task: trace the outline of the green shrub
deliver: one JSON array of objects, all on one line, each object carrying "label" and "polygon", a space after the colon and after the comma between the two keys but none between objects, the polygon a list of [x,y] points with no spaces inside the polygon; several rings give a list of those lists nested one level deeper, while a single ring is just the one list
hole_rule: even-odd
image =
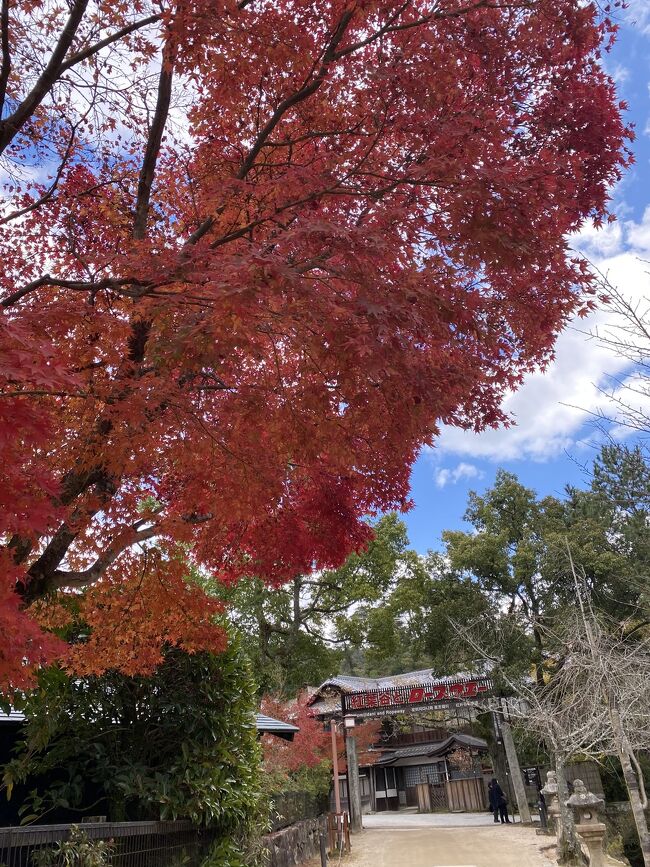
[{"label": "green shrub", "polygon": [[225,652],[218,655],[200,653],[192,655],[170,648],[161,666],[149,677],[128,677],[113,671],[96,677],[70,678],[58,667],[44,671],[39,688],[28,697],[25,710],[28,720],[25,739],[18,757],[5,768],[5,781],[9,787],[16,781],[34,786],[23,808],[33,822],[54,811],[73,815],[102,811],[112,820],[189,819],[196,825],[214,828],[224,851],[233,840],[233,851],[242,852],[243,841],[259,832],[268,820],[260,790],[260,753],[254,719],[256,700],[249,664],[234,636]]},{"label": "green shrub", "polygon": [[643,860],[633,816],[631,810],[619,812],[608,812],[605,819],[607,827],[607,852],[613,857],[623,861],[627,860],[633,867],[643,867]]},{"label": "green shrub", "polygon": [[77,827],[73,825],[70,830],[68,839],[59,842],[53,846],[48,846],[33,852],[31,860],[34,867],[109,867],[111,853],[114,847],[111,842],[99,840],[90,840],[86,834]]}]

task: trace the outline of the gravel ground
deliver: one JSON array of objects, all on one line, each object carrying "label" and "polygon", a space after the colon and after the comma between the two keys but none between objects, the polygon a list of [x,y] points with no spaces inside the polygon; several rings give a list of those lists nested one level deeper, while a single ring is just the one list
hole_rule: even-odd
[{"label": "gravel ground", "polygon": [[352,856],[342,863],[347,867],[555,867],[555,863],[547,858],[541,851],[541,845],[548,845],[547,839],[537,837],[533,830],[519,826],[491,827],[483,827],[412,829],[380,829],[368,830],[354,837]]},{"label": "gravel ground", "polygon": [[[365,829],[391,829],[400,830],[409,829],[473,827],[487,826],[491,827],[495,824],[492,813],[425,813],[405,812],[380,812],[363,816],[363,824]],[[518,822],[518,817],[514,820]]]},{"label": "gravel ground", "polygon": [[[352,855],[341,860],[341,867],[556,867],[550,838],[538,837],[533,829],[518,825],[495,825],[491,819],[488,823],[478,822],[481,817],[473,814],[380,814],[373,816],[364,816],[365,831],[352,837]],[[319,867],[320,862],[317,858],[304,867]],[[337,859],[329,861],[329,867],[337,867]]]}]

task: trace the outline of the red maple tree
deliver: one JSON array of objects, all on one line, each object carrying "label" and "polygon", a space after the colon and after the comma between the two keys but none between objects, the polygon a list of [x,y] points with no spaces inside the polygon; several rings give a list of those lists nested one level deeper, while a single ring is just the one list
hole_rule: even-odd
[{"label": "red maple tree", "polygon": [[303,768],[312,768],[331,758],[331,736],[322,723],[314,717],[308,704],[308,697],[306,693],[302,693],[293,701],[288,702],[269,695],[264,697],[261,706],[262,713],[296,726],[300,729],[294,736],[293,741],[289,742],[272,735],[266,735],[262,738],[265,770],[271,774],[288,775]]},{"label": "red maple tree", "polygon": [[[78,0],[59,5],[2,0],[0,19],[1,300],[0,341],[0,531],[5,542],[0,561],[0,680],[23,684],[35,665],[62,654],[80,671],[150,671],[166,641],[190,649],[220,647],[224,636],[213,623],[214,605],[200,587],[185,580],[187,557],[225,581],[252,572],[272,583],[315,567],[333,567],[369,539],[363,516],[407,505],[409,469],[423,444],[431,442],[441,423],[477,429],[503,421],[499,400],[528,371],[549,360],[556,332],[588,301],[588,268],[568,252],[566,236],[586,219],[607,220],[607,193],[629,159],[615,87],[598,62],[616,28],[591,5],[566,0],[146,0],[130,3]],[[62,622],[67,597],[90,629],[90,638],[68,650],[40,628]]]},{"label": "red maple tree", "polygon": [[[299,728],[292,741],[288,742],[270,734],[263,737],[264,767],[270,773],[289,775],[304,768],[312,768],[323,763],[332,761],[331,733],[324,723],[314,716],[307,693],[303,692],[294,701],[285,701],[269,695],[264,697],[261,707],[263,713],[280,720],[291,723]],[[357,744],[359,763],[364,766],[375,763],[381,753],[373,749],[380,741],[381,721],[373,720],[355,726],[354,734]],[[345,738],[339,721],[336,735],[337,757],[340,774],[347,771]]]}]

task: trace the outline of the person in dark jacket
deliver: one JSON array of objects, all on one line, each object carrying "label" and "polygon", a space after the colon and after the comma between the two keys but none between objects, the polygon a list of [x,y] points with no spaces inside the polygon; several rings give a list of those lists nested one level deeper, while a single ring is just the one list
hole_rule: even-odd
[{"label": "person in dark jacket", "polygon": [[495,777],[488,785],[488,789],[490,806],[494,816],[494,822],[510,823],[507,807],[507,798]]}]

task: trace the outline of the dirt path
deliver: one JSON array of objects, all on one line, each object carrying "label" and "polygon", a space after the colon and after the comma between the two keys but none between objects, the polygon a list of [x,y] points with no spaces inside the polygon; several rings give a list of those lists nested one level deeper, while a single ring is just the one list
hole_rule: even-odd
[{"label": "dirt path", "polygon": [[[537,837],[532,829],[515,826],[498,826],[488,827],[443,828],[435,827],[424,829],[369,829],[353,837],[353,851],[351,856],[342,860],[341,867],[556,867],[555,863],[542,853],[542,847],[550,845],[548,838]],[[337,867],[337,859],[329,862],[330,867]]]}]

